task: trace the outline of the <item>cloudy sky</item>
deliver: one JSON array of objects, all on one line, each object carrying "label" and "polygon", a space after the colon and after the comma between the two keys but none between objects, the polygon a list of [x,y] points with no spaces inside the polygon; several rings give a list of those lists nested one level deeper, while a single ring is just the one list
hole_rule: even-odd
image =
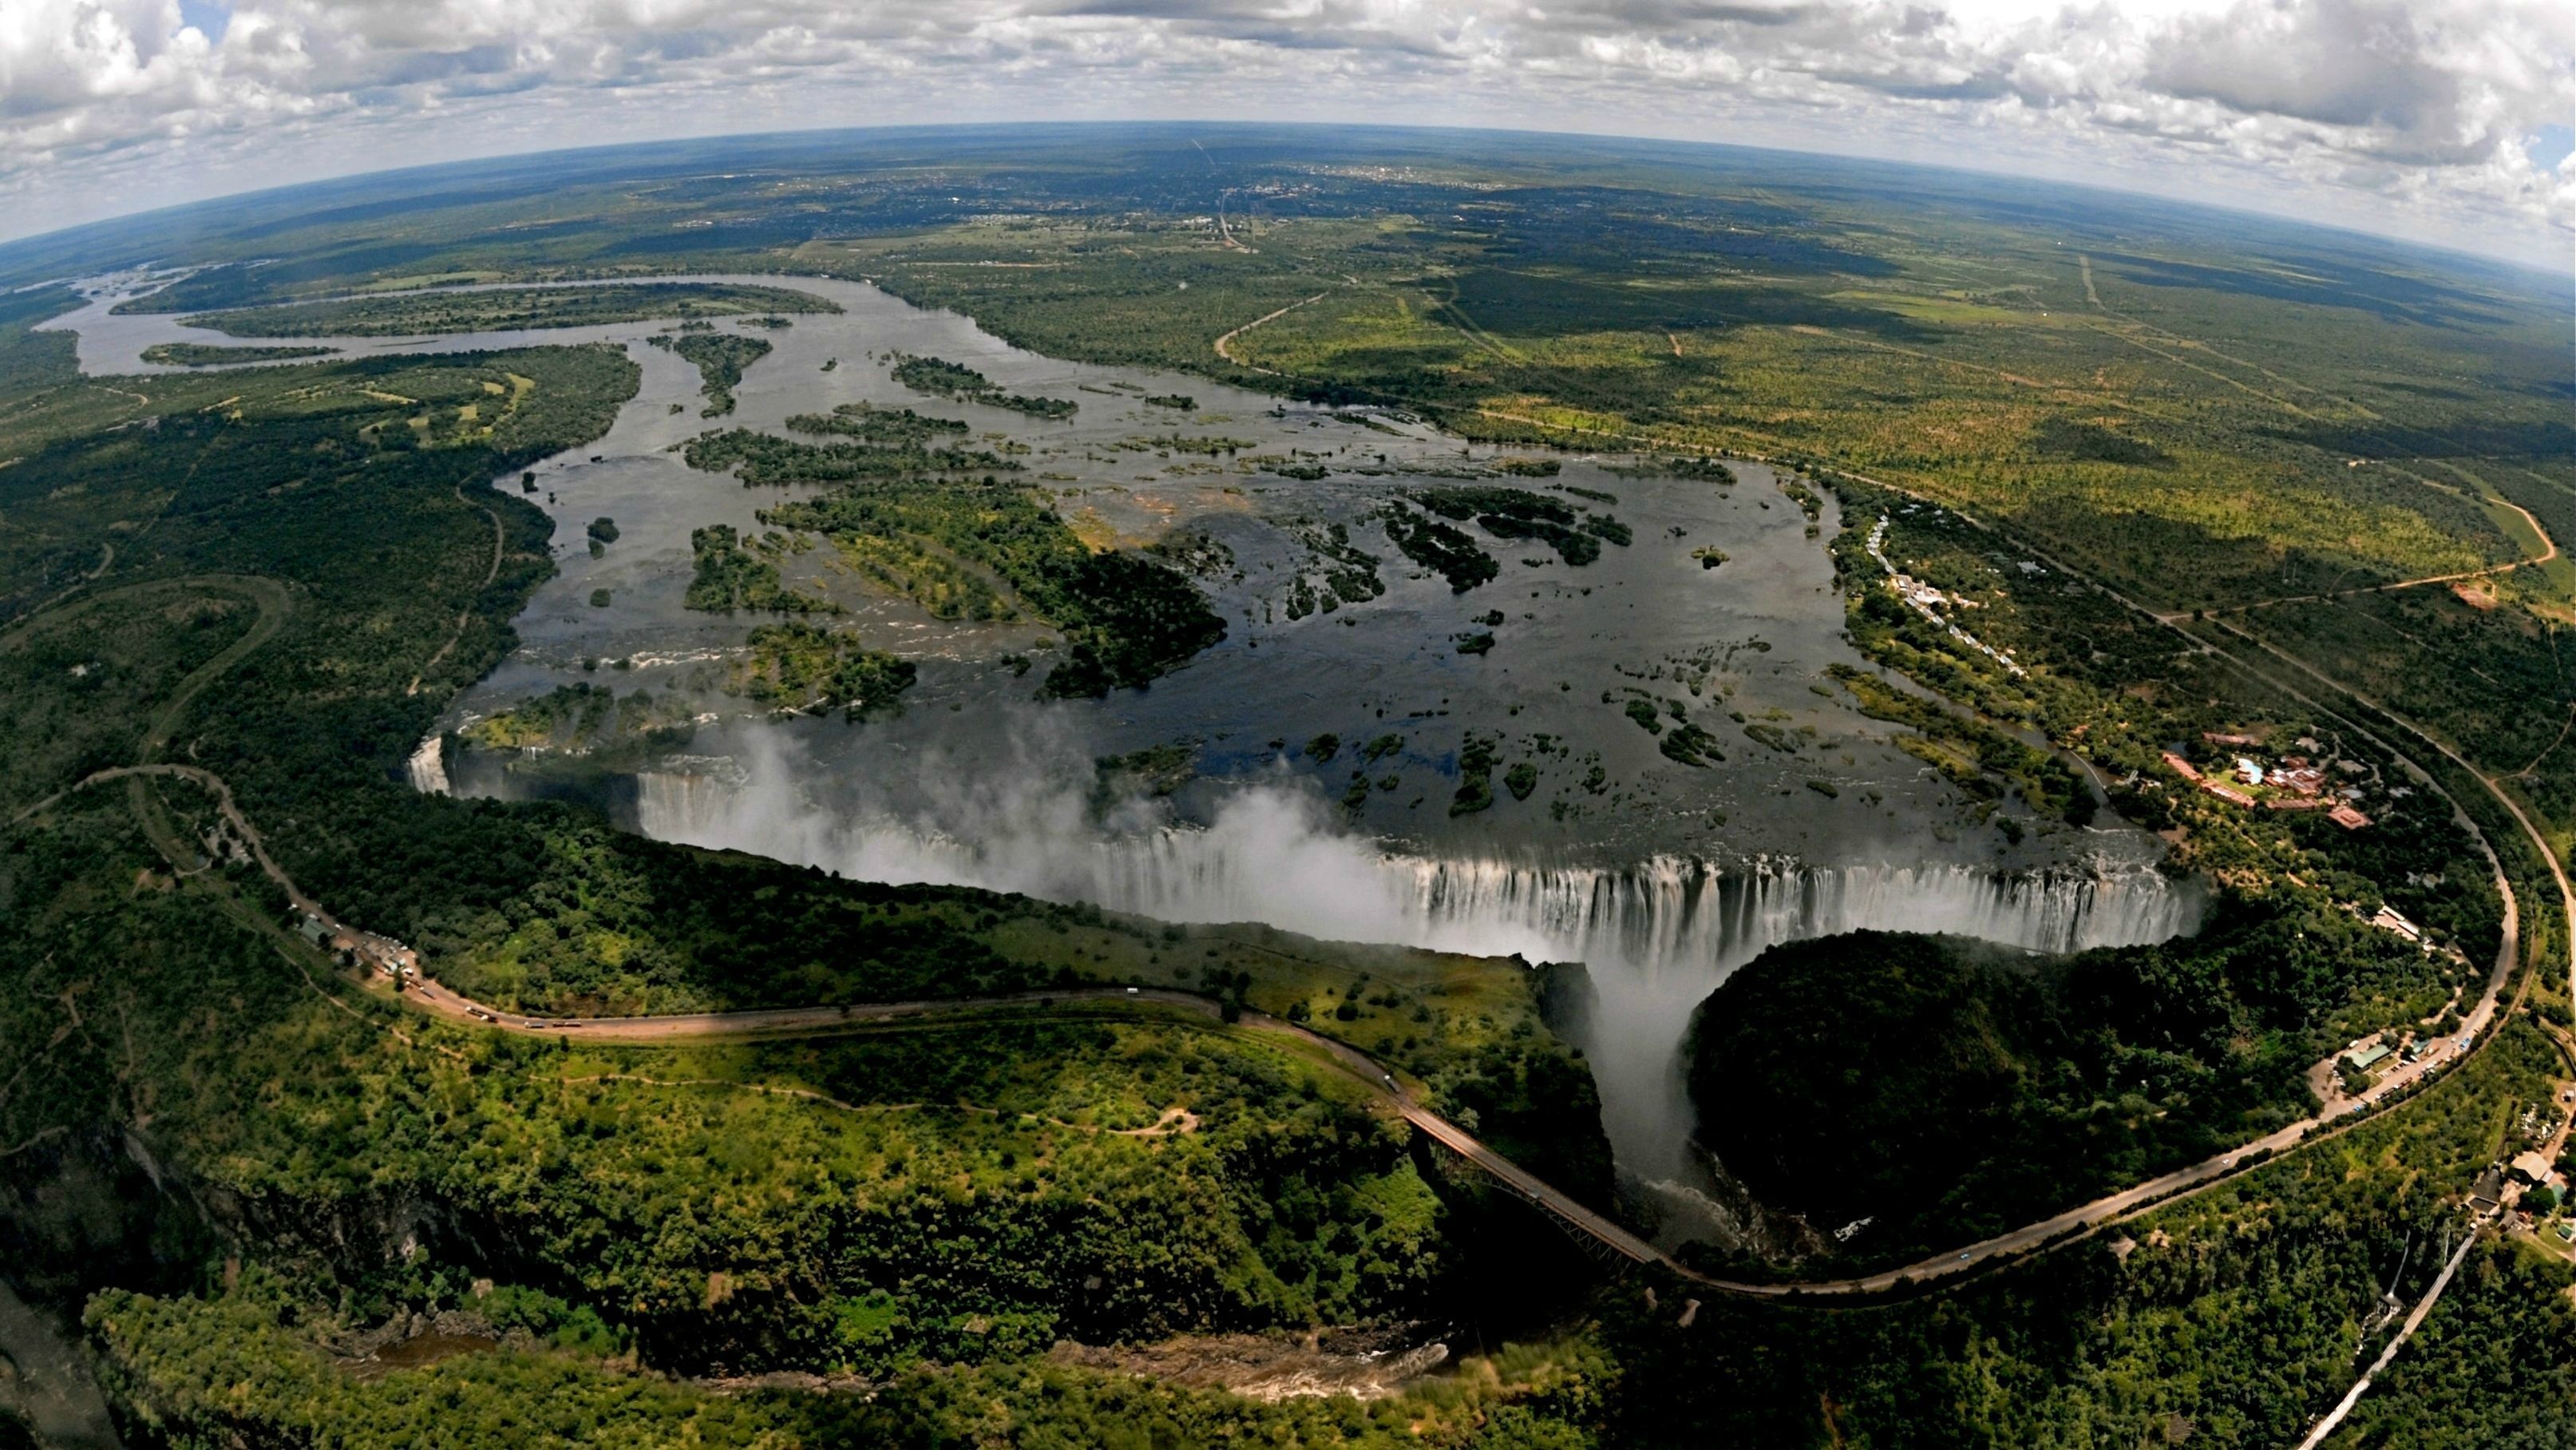
[{"label": "cloudy sky", "polygon": [[179,201],[388,166],[615,141],[823,126],[975,120],[1178,118],[1393,121],[1597,132],[1791,147],[2064,178],[2271,211],[2568,268],[2576,242],[2576,0],[1534,0],[861,0],[0,0],[0,238]]}]

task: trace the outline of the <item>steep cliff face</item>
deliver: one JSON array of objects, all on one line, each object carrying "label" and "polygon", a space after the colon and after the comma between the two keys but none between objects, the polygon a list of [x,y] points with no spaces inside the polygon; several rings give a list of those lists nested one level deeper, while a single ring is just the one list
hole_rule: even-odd
[{"label": "steep cliff face", "polygon": [[103,1450],[119,1443],[106,1401],[78,1344],[77,1329],[23,1301],[5,1282],[0,1282],[0,1450]]},{"label": "steep cliff face", "polygon": [[821,812],[773,765],[740,771],[636,776],[637,821],[648,836],[817,864],[860,879],[968,884],[1181,922],[1258,922],[1326,940],[1395,943],[1478,954],[1585,963],[1589,1002],[1558,1034],[1586,1051],[1608,1138],[1623,1171],[1651,1182],[1688,1173],[1690,1118],[1678,1070],[1681,1034],[1695,1005],[1739,966],[1777,944],[1862,930],[1945,933],[2049,953],[2152,944],[2196,931],[2206,906],[2203,886],[2138,859],[2102,857],[2031,871],[1943,861],[1819,863],[1772,856],[1720,862],[1666,855],[1614,867],[1495,858],[1396,854],[1321,817],[1292,793],[1254,788],[1236,793],[1205,827],[1102,833],[1077,808],[1020,812],[964,832],[883,816]]},{"label": "steep cliff face", "polygon": [[97,1125],[79,1132],[58,1133],[16,1156],[0,1180],[0,1275],[31,1302],[76,1322],[82,1298],[108,1282],[143,1287],[183,1283],[221,1238],[184,1181],[176,1182],[136,1134],[116,1125]]},{"label": "steep cliff face", "polygon": [[505,1220],[454,1205],[421,1184],[371,1188],[325,1198],[243,1192],[206,1173],[145,1129],[109,1125],[56,1137],[21,1157],[22,1170],[0,1181],[0,1278],[42,1312],[74,1325],[88,1296],[109,1287],[148,1293],[182,1293],[200,1288],[215,1266],[254,1257],[272,1265],[304,1267],[320,1281],[352,1282],[398,1265],[424,1249],[440,1261],[478,1264],[485,1271],[553,1278],[533,1244],[520,1241]]},{"label": "steep cliff face", "polygon": [[189,1287],[218,1240],[194,1199],[168,1182],[160,1166],[132,1133],[104,1124],[78,1133],[57,1133],[15,1155],[0,1182],[0,1449],[98,1450],[121,1443],[89,1357],[81,1348],[81,1316],[88,1294],[112,1284],[168,1291]]},{"label": "steep cliff face", "polygon": [[1601,997],[1585,964],[1578,962],[1551,962],[1539,964],[1538,1000],[1542,1020],[1561,1040],[1579,1043],[1590,1039]]},{"label": "steep cliff face", "polygon": [[2304,994],[2282,990],[2282,963],[2296,957],[2305,920],[2239,901],[2224,905],[2204,934],[2161,944],[2046,956],[1953,937],[1864,932],[1776,946],[1735,974],[1695,1012],[1686,1071],[1704,1142],[1769,1203],[1805,1214],[1820,1231],[1871,1220],[1846,1239],[1848,1253],[1884,1261],[1978,1239],[2292,1123],[2312,1108],[2304,1071],[2322,1046],[2313,1040],[2344,985],[2322,978]]},{"label": "steep cliff face", "polygon": [[1687,1070],[1703,1141],[1768,1203],[1803,1214],[1824,1230],[1867,1217],[1885,1224],[1977,1212],[1986,1200],[2043,1198],[2064,1154],[2045,1152],[2008,1181],[1999,1152],[2040,1148],[2054,1125],[2037,1109],[2048,1079],[2075,1049],[2034,973],[1997,949],[1958,939],[1864,932],[1777,947],[1743,969],[1708,999],[1694,1021]]},{"label": "steep cliff face", "polygon": [[326,1199],[243,1193],[222,1185],[190,1178],[185,1186],[215,1238],[228,1250],[255,1250],[265,1261],[282,1264],[305,1263],[325,1277],[346,1282],[398,1265],[424,1249],[440,1261],[473,1263],[489,1270],[532,1261],[499,1223],[457,1207],[421,1185],[372,1188]]}]

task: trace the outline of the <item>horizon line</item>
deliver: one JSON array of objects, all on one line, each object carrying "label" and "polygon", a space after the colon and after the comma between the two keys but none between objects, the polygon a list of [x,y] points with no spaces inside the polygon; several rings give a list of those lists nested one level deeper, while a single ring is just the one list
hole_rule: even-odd
[{"label": "horizon line", "polygon": [[1538,138],[1797,157],[1899,172],[1922,172],[2099,195],[2358,239],[2392,249],[2445,255],[2533,274],[2576,292],[2576,229],[2551,220],[2570,248],[2561,265],[2530,260],[2520,252],[2489,251],[2460,242],[2442,242],[2225,201],[2186,198],[2155,190],[1949,162],[1902,160],[1856,152],[1741,141],[1707,141],[1624,132],[1455,124],[1187,117],[1106,119],[953,121],[732,131],[492,152],[482,156],[331,174],[150,207],[33,232],[0,236],[0,266],[14,253],[55,240],[198,210],[234,206],[335,185],[415,174],[458,173],[516,162],[617,151],[644,152],[705,144],[851,136],[934,135],[976,131],[1162,130],[1213,127],[1242,131],[1334,131],[1391,134]]}]

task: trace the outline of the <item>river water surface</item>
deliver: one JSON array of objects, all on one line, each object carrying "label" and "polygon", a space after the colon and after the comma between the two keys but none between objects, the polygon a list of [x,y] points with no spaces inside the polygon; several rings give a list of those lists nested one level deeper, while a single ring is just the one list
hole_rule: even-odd
[{"label": "river water surface", "polygon": [[[974,884],[1194,921],[1253,920],[1323,936],[1586,961],[1601,999],[1585,1039],[1622,1169],[1684,1207],[1698,1188],[1677,1055],[1692,1010],[1725,975],[1772,943],[1863,928],[1957,932],[2046,952],[2159,940],[2197,925],[2199,891],[2157,870],[2161,842],[2112,820],[2081,830],[2005,808],[2013,833],[1896,745],[1897,728],[1863,717],[1824,672],[1868,665],[1843,638],[1844,605],[1824,543],[1841,525],[1830,496],[1813,525],[1763,465],[1735,464],[1731,483],[1648,472],[1632,457],[1560,455],[1552,478],[1492,477],[1503,450],[1464,443],[1399,412],[1302,406],[1183,375],[1069,363],[1008,346],[957,314],[918,309],[863,283],[752,276],[696,279],[804,288],[844,309],[757,333],[775,348],[745,373],[732,417],[704,420],[695,368],[645,341],[667,322],[407,339],[277,339],[371,354],[600,342],[623,346],[643,375],[606,438],[537,466],[535,501],[556,520],[557,570],[516,621],[519,650],[465,695],[414,766],[422,788],[507,796],[578,792],[648,834],[820,864],[855,877]],[[673,447],[715,426],[785,433],[785,418],[862,400],[967,420],[970,447],[1006,452],[1096,546],[1140,546],[1179,529],[1219,544],[1199,582],[1229,626],[1226,640],[1151,687],[1097,701],[1041,701],[1010,657],[1045,647],[1043,625],[945,622],[835,566],[828,545],[790,558],[787,578],[842,605],[834,624],[917,661],[921,674],[899,717],[866,721],[758,714],[714,688],[758,618],[685,610],[692,530],[718,522],[758,532],[757,510],[810,489],[755,489],[686,467]],[[1469,478],[1534,488],[1626,523],[1634,540],[1577,569],[1539,544],[1482,538],[1502,576],[1463,595],[1403,559],[1374,518],[1391,498]],[[454,728],[574,681],[688,701],[701,716],[687,744],[601,772],[568,760],[461,749]],[[49,325],[78,329],[85,370],[134,373],[151,342],[255,343],[112,307],[150,279],[100,279],[88,306]],[[911,393],[889,375],[894,353],[939,356],[983,371],[1004,391],[1077,400],[1077,415],[1061,422]],[[1291,617],[1334,527],[1377,561],[1384,595]],[[1196,776],[1167,795],[1104,802],[1095,760],[1175,744],[1193,752]],[[1680,703],[1725,756],[1705,768],[1674,763],[1623,707],[1640,696]],[[1450,815],[1467,732],[1498,740],[1492,809]],[[1328,468],[1318,481],[1260,471],[1259,455]],[[1503,788],[1503,769],[1526,761],[1538,775],[1526,800]],[[613,517],[619,537],[593,558],[583,527]],[[1237,445],[1213,456],[1170,446],[1190,438]],[[1362,765],[1358,747],[1384,736],[1401,742]],[[1492,651],[1461,654],[1458,638],[1484,631]]]}]

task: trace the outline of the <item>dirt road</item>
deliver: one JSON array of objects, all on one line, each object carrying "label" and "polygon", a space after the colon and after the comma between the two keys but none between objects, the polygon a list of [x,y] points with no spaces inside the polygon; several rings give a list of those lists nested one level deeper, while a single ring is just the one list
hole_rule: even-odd
[{"label": "dirt road", "polygon": [[[254,585],[263,618],[248,634],[190,677],[148,728],[141,764],[101,771],[12,817],[14,825],[92,783],[157,776],[185,778],[207,790],[252,857],[293,903],[388,978],[407,983],[402,995],[417,1008],[452,1021],[519,1034],[644,1045],[706,1039],[822,1035],[901,1023],[1078,1006],[1085,1011],[1153,1010],[1222,1019],[1218,1003],[1192,994],[1154,988],[1088,987],[994,998],[859,1004],[595,1019],[557,1019],[501,1012],[467,998],[420,971],[410,949],[334,918],[283,872],[221,778],[198,767],[151,762],[194,695],[275,632],[287,606],[284,591],[269,580],[226,581]],[[1769,1297],[1795,1293],[1863,1296],[1956,1274],[2100,1228],[2172,1198],[2206,1188],[2250,1169],[2247,1156],[2268,1157],[2351,1124],[2364,1112],[2467,1054],[2405,1066],[2366,1093],[2257,1141],[1951,1253],[1897,1269],[1847,1279],[1765,1284],[1720,1279],[1690,1270],[1575,1199],[1525,1171],[1417,1102],[1393,1073],[1356,1048],[1262,1013],[1244,1012],[1239,1028],[1292,1041],[1364,1085],[1414,1126],[1562,1224],[1630,1262],[1655,1265],[1719,1292]],[[2461,817],[2489,860],[2505,911],[2499,952],[2489,983],[2463,1029],[2483,1047],[2520,948],[2520,906],[2500,862],[2477,827]],[[2553,872],[2572,919],[2576,919],[2576,893],[2544,837],[2496,783],[2414,726],[2261,641],[2230,631],[2397,721],[2475,776],[2517,819]],[[2570,984],[2576,984],[2576,943],[2570,943]],[[2154,613],[2113,592],[2118,601],[2153,618]]]},{"label": "dirt road", "polygon": [[1221,359],[1236,366],[1268,376],[1285,376],[1275,370],[1244,362],[1234,356],[1230,348],[1235,339],[1291,312],[1321,300],[1330,294],[1328,290],[1284,306],[1223,334],[1213,344],[1214,350]]},{"label": "dirt road", "polygon": [[[338,920],[282,871],[220,777],[194,766],[149,764],[98,771],[72,790],[112,780],[157,776],[186,778],[207,789],[255,861],[298,909],[313,917],[386,978],[404,980],[401,997],[417,1010],[462,1025],[522,1035],[634,1045],[828,1035],[895,1026],[1042,1012],[1174,1012],[1223,1021],[1219,1002],[1170,989],[1091,986],[983,998],[909,1001],[611,1018],[558,1018],[494,1010],[419,972],[409,949]],[[2346,1124],[2402,1086],[2394,1077],[2363,1097],[2239,1148],[1933,1259],[1864,1276],[1779,1283],[1734,1281],[1698,1273],[1482,1144],[1470,1133],[1421,1105],[1391,1070],[1354,1047],[1269,1015],[1246,1010],[1237,1028],[1289,1041],[1363,1085],[1412,1125],[1569,1229],[1632,1263],[1653,1264],[1708,1289],[1762,1298],[1804,1294],[1867,1296],[1952,1275],[2102,1227],[2174,1197],[2205,1188],[2252,1168],[2247,1155],[2269,1156],[2296,1147],[2317,1129]],[[2505,936],[2496,976],[2470,1022],[2489,1022],[2518,941],[2516,901],[2507,890]],[[22,821],[71,793],[67,790],[18,814]]]},{"label": "dirt road", "polygon": [[[496,1011],[426,977],[402,994],[415,1005],[439,1017],[520,1035],[626,1044],[667,1045],[680,1041],[826,1035],[909,1022],[926,1023],[1012,1016],[1033,1010],[1059,1015],[1067,1008],[1158,1009],[1222,1021],[1222,1006],[1209,997],[1167,989],[1091,986],[988,997],[619,1018],[562,1019]],[[1383,1100],[1426,1136],[1482,1169],[1512,1193],[1634,1263],[1657,1263],[1697,1279],[1657,1249],[1490,1149],[1465,1130],[1421,1105],[1390,1068],[1350,1045],[1270,1015],[1246,1009],[1234,1026],[1248,1033],[1285,1039],[1333,1066]]]}]

